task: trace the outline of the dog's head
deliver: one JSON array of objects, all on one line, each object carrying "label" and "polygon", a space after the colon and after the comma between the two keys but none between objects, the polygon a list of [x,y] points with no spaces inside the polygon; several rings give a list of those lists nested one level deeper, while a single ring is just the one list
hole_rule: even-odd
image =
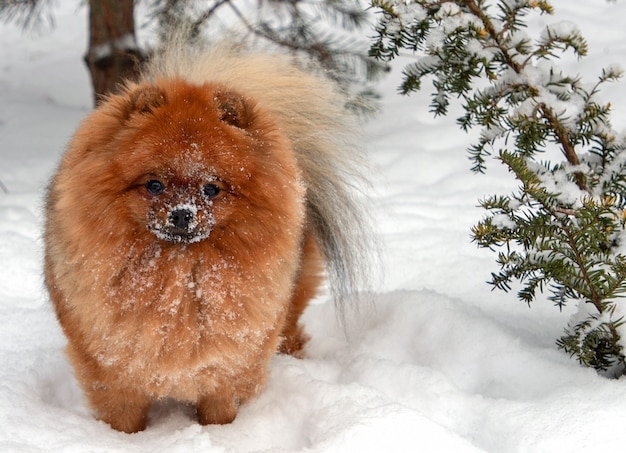
[{"label": "dog's head", "polygon": [[128,220],[135,235],[150,234],[162,241],[175,244],[188,244],[200,242],[220,232],[235,230],[240,237],[260,238],[275,225],[302,220],[303,189],[299,185],[299,173],[291,147],[270,118],[259,112],[255,103],[221,85],[192,85],[178,79],[132,86],[123,93],[110,98],[98,115],[101,120],[106,115],[113,131],[97,160],[102,168],[100,194],[108,200],[107,211],[115,210],[114,218],[121,222]]},{"label": "dog's head", "polygon": [[217,224],[223,225],[242,195],[242,190],[255,164],[250,157],[258,152],[259,140],[247,130],[254,119],[254,106],[239,95],[221,88],[191,86],[180,83],[165,89],[158,86],[140,87],[129,94],[124,115],[130,129],[135,127],[127,169],[123,170],[131,191],[129,200],[135,207],[138,221],[161,240],[178,243],[194,243],[206,239]]}]

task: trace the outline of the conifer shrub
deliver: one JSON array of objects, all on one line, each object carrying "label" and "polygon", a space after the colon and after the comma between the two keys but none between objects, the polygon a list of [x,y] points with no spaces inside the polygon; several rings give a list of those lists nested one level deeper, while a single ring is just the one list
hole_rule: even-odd
[{"label": "conifer shrub", "polygon": [[385,63],[410,50],[413,61],[404,67],[401,93],[406,94],[419,90],[426,80],[432,83],[431,109],[434,115],[446,115],[451,101],[458,99],[464,112],[456,121],[462,130],[479,128],[479,138],[468,149],[474,172],[485,172],[491,157],[504,163],[518,182],[518,188],[511,194],[497,194],[480,201],[487,214],[471,229],[474,242],[497,253],[497,271],[492,273],[490,283],[496,288],[509,292],[515,283],[519,299],[531,305],[538,293],[545,293],[558,308],[574,302],[579,308],[556,345],[584,364],[610,376],[618,377],[625,373],[626,367],[622,325],[626,308],[626,255],[624,230],[626,219],[626,156],[623,139],[613,130],[610,120],[610,105],[599,100],[598,94],[603,84],[619,79],[623,71],[615,66],[603,69],[593,83],[585,82],[577,75],[565,74],[557,63],[563,52],[572,52],[581,59],[587,52],[587,43],[574,23],[562,22],[546,26],[536,38],[529,35],[526,21],[529,14],[554,14],[549,1],[517,0],[488,1],[484,0],[373,0],[372,5],[378,13],[376,31],[370,54]]}]

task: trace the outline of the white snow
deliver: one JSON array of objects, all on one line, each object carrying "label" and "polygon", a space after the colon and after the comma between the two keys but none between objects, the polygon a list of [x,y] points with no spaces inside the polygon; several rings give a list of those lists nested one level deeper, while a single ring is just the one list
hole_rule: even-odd
[{"label": "white snow", "polygon": [[[472,175],[465,150],[477,134],[463,134],[452,118],[432,118],[427,91],[405,98],[396,94],[400,66],[382,85],[384,112],[365,127],[370,158],[374,163],[375,199],[379,228],[385,245],[384,282],[373,297],[375,305],[352,317],[347,338],[338,325],[332,306],[323,299],[305,313],[306,328],[313,337],[304,360],[280,356],[273,360],[267,390],[243,407],[231,425],[202,427],[196,423],[189,408],[166,401],[153,409],[147,431],[132,435],[119,433],[91,417],[63,352],[65,341],[44,290],[42,275],[42,203],[45,187],[71,134],[91,107],[91,86],[81,58],[86,50],[86,11],[73,2],[56,2],[56,29],[24,34],[13,25],[0,25],[0,180],[9,192],[0,192],[0,451],[5,452],[332,452],[534,452],[539,453],[622,452],[626,443],[626,381],[608,380],[577,364],[553,345],[577,309],[573,306],[561,313],[544,298],[529,309],[512,294],[493,292],[485,282],[496,269],[495,255],[470,243],[470,227],[484,215],[476,201],[492,194],[508,194],[513,187],[510,175],[496,162],[489,163],[486,175]],[[556,16],[533,19],[535,24],[574,23],[589,42],[589,56],[578,63],[572,56],[559,63],[567,74],[578,64],[584,78],[594,81],[602,67],[626,60],[626,31],[619,19],[626,16],[625,2],[553,0]],[[626,84],[610,84],[600,95],[614,104],[613,126],[620,132],[626,123]]]},{"label": "white snow", "polygon": [[131,51],[138,51],[139,49],[134,36],[131,34],[124,34],[124,35],[116,39],[94,47],[92,50],[92,56],[96,61],[110,57],[114,50]]}]

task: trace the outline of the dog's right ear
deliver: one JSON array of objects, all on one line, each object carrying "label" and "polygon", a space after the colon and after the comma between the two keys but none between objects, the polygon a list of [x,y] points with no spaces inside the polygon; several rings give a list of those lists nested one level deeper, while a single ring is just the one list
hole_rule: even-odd
[{"label": "dog's right ear", "polygon": [[158,87],[149,85],[147,86],[140,86],[130,91],[127,95],[127,103],[124,110],[124,118],[127,119],[136,114],[144,115],[154,111],[167,103],[167,97],[165,91]]}]

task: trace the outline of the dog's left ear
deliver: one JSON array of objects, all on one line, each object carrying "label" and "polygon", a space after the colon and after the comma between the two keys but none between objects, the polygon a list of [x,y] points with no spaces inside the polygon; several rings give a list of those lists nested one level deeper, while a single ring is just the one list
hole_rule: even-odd
[{"label": "dog's left ear", "polygon": [[124,94],[120,97],[121,101],[118,101],[117,105],[119,110],[120,120],[127,121],[134,115],[144,115],[154,111],[167,103],[167,96],[164,90],[154,85],[144,85],[131,88]]},{"label": "dog's left ear", "polygon": [[215,102],[216,102],[220,120],[241,129],[245,129],[251,124],[254,112],[253,105],[242,96],[237,93],[224,89],[216,92],[214,98]]},{"label": "dog's left ear", "polygon": [[129,114],[136,113],[144,114],[151,112],[167,103],[167,97],[165,91],[154,85],[137,88],[134,92],[130,93],[129,100]]}]

